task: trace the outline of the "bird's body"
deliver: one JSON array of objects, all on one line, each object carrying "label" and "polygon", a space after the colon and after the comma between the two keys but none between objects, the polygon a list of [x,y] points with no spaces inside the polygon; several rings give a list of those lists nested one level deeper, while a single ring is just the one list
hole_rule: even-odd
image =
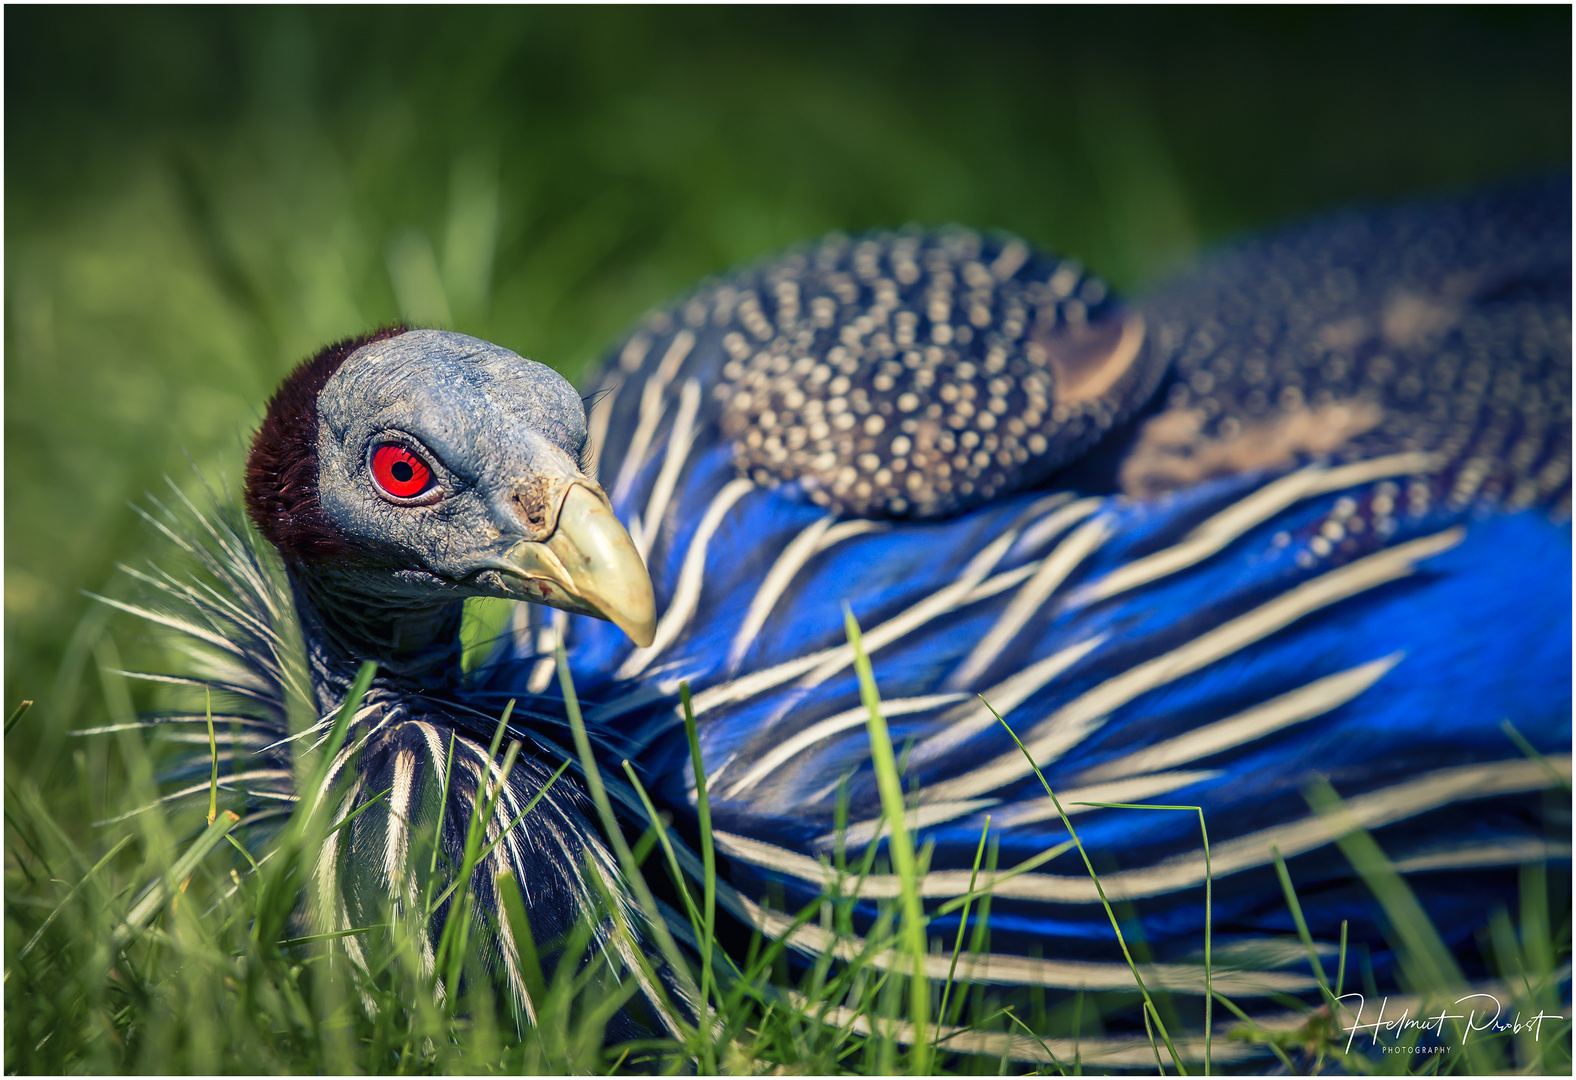
[{"label": "bird's body", "polygon": [[[696,788],[677,695],[690,685],[730,914],[778,936],[790,922],[762,898],[796,909],[826,888],[828,860],[876,840],[881,806],[842,604],[859,623],[904,772],[918,841],[933,846],[922,893],[934,905],[964,893],[986,818],[1003,873],[1069,838],[1061,814],[995,713],[1021,738],[1152,957],[1155,986],[1199,995],[1206,870],[1196,813],[1097,808],[1091,802],[1200,806],[1209,832],[1218,990],[1243,999],[1315,988],[1284,944],[1294,930],[1271,852],[1285,856],[1315,939],[1337,941],[1344,921],[1386,979],[1392,962],[1375,906],[1308,798],[1322,776],[1404,872],[1451,946],[1461,947],[1528,859],[1568,859],[1568,837],[1549,839],[1540,795],[1570,766],[1570,213],[1567,187],[1556,183],[1467,201],[1343,217],[1232,250],[1138,304],[1124,307],[1074,265],[965,231],[834,238],[711,284],[648,321],[612,354],[589,415],[555,427],[511,404],[494,423],[499,378],[462,375],[480,354],[500,372],[528,363],[473,339],[421,330],[352,343],[310,387],[314,464],[335,487],[278,517],[277,457],[253,458],[248,500],[261,531],[284,552],[326,715],[363,658],[383,665],[337,770],[353,771],[346,811],[386,789],[392,814],[375,807],[334,840],[316,913],[327,930],[355,926],[376,905],[415,897],[411,835],[441,818],[449,857],[463,848],[465,815],[497,767],[487,745],[505,700],[518,701],[510,733],[525,744],[497,820],[507,824],[572,754],[550,649],[559,636],[616,805],[641,822],[639,801],[613,777],[624,758],[691,837]],[[653,604],[574,591],[519,606],[508,634],[473,677],[458,672],[458,603],[466,594],[524,595],[446,538],[380,532],[428,496],[369,490],[388,429],[436,454],[430,520],[502,543],[543,543],[552,526],[519,501],[531,478],[504,443],[518,429],[552,467],[551,508],[590,505],[598,484],[649,571]],[[976,981],[1066,989],[1132,987],[1094,883],[1071,850],[994,885],[989,953],[968,969]],[[481,909],[496,909],[492,876],[506,869],[523,885],[533,926],[552,934],[596,906],[590,874],[621,894],[616,865],[573,770],[511,830],[471,882]],[[491,429],[477,468],[450,467],[444,447]],[[512,942],[501,923],[488,960],[519,997]],[[879,873],[860,884],[865,927],[896,885]],[[420,415],[467,418],[419,429],[399,419],[414,393]],[[827,946],[813,924],[790,941],[807,954]],[[1501,726],[1506,720],[1546,758],[1528,758]],[[957,913],[935,919],[929,933],[952,940]],[[266,424],[258,446],[293,452]],[[388,396],[389,372],[417,388]],[[421,388],[439,370],[443,395]]]},{"label": "bird's body", "polygon": [[[964,891],[986,814],[1008,868],[1066,839],[1068,833],[994,709],[1021,737],[1065,805],[1079,801],[1203,805],[1213,845],[1217,931],[1230,940],[1292,930],[1270,844],[1323,899],[1314,934],[1337,940],[1345,918],[1383,950],[1365,892],[1303,791],[1327,776],[1392,858],[1436,869],[1414,880],[1438,921],[1459,943],[1483,911],[1485,882],[1509,890],[1514,864],[1547,851],[1536,799],[1547,769],[1525,757],[1499,726],[1507,719],[1547,755],[1569,753],[1570,423],[1568,191],[1560,184],[1447,206],[1351,215],[1241,247],[1139,304],[1155,354],[1131,360],[1142,405],[1109,407],[1119,425],[1065,473],[1039,482],[1028,465],[999,463],[1011,421],[1036,405],[991,379],[1034,371],[1027,349],[992,333],[1081,299],[1093,325],[1112,303],[1096,283],[1056,261],[966,233],[834,241],[728,279],[659,314],[618,351],[599,389],[609,391],[599,477],[646,549],[662,618],[656,649],[634,650],[610,626],[582,619],[570,631],[572,666],[592,716],[666,784],[670,805],[693,800],[675,697],[679,681],[693,690],[721,847],[740,882],[786,884],[791,909],[823,887],[837,806],[846,797],[850,836],[869,837],[881,812],[840,600],[863,628],[944,898]],[[863,471],[859,444],[838,455],[837,428],[817,447],[814,420],[790,395],[817,381],[814,364],[795,359],[795,332],[842,289],[836,321],[802,351],[826,365],[827,342],[843,343],[847,429],[860,434],[871,416],[888,430],[934,405],[954,478],[991,453],[971,510],[931,518],[861,514],[861,479],[889,489],[890,445]],[[1183,960],[1199,949],[1205,865],[1195,817],[1071,807],[1089,850],[1102,854],[1107,895],[1137,902],[1157,958]],[[993,941],[1047,962],[1019,976],[1056,987],[1126,977],[1109,924],[1075,852],[1002,886],[992,915]],[[529,634],[490,678],[500,690],[530,681]],[[754,393],[750,425],[729,439],[738,393]],[[1056,959],[1103,960],[1099,976]]]}]

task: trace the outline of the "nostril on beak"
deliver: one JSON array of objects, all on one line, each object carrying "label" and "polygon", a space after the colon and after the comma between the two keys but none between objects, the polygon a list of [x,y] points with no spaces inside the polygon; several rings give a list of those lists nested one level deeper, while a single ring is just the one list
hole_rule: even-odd
[{"label": "nostril on beak", "polygon": [[513,499],[517,512],[521,518],[533,531],[545,531],[547,523],[547,517],[546,506],[542,501],[530,498],[524,492],[516,492]]},{"label": "nostril on beak", "polygon": [[558,512],[569,485],[560,481],[555,483],[553,479],[544,477],[530,479],[517,486],[511,496],[511,510],[525,529],[526,533],[536,540],[545,539],[556,528]]}]

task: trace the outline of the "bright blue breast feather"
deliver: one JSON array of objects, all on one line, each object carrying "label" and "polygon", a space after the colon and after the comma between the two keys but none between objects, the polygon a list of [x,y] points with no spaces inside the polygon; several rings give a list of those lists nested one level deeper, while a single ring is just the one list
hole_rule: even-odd
[{"label": "bright blue breast feather", "polygon": [[[1334,941],[1343,919],[1383,949],[1369,899],[1302,794],[1315,775],[1325,776],[1404,869],[1443,930],[1459,936],[1480,922],[1486,896],[1513,879],[1490,869],[1569,849],[1546,841],[1533,794],[1552,786],[1547,764],[1525,758],[1500,726],[1506,719],[1568,776],[1570,731],[1570,528],[1541,511],[1404,513],[1400,506],[1419,462],[1410,456],[1213,482],[1154,503],[1037,492],[938,522],[836,521],[786,488],[766,491],[736,477],[726,445],[694,439],[648,543],[660,617],[657,646],[638,651],[609,623],[569,617],[570,652],[579,691],[612,747],[635,758],[670,805],[692,805],[694,790],[676,697],[680,681],[691,683],[722,850],[733,859],[732,883],[750,895],[772,880],[801,902],[823,887],[817,859],[832,854],[837,800],[847,798],[850,850],[869,838],[880,809],[841,606],[846,601],[862,627],[895,742],[909,747],[906,780],[918,797],[921,840],[934,843],[935,899],[963,893],[967,876],[986,813],[1005,869],[1068,838],[1024,759],[976,695],[995,705],[1035,756],[1097,861],[1109,897],[1134,901],[1156,958],[1183,960],[1199,948],[1204,877],[1197,822],[1190,814],[1083,808],[1075,802],[1157,802],[1203,806],[1212,842],[1216,932],[1252,938],[1291,930],[1269,847],[1288,857],[1298,887],[1323,897],[1306,908],[1314,935]],[[995,950],[1066,958],[1109,954],[1109,926],[1075,852],[1002,883],[991,921]],[[645,519],[669,448],[666,424],[615,505],[625,520]],[[519,684],[540,664],[529,632],[492,685]],[[1088,972],[1018,971],[1021,981],[1077,986]],[[1247,989],[1297,989],[1299,976],[1284,971]]]},{"label": "bright blue breast feather", "polygon": [[[774,934],[787,923],[756,905],[771,890],[794,907],[822,891],[844,801],[850,853],[874,838],[880,808],[842,605],[859,620],[924,842],[934,845],[924,895],[935,903],[963,894],[987,815],[1002,872],[1069,839],[1059,814],[987,701],[1022,739],[1079,830],[1107,891],[1154,954],[1159,985],[1202,993],[1203,857],[1196,814],[1091,808],[1094,802],[1200,805],[1209,828],[1217,939],[1253,948],[1293,931],[1271,852],[1286,857],[1314,937],[1333,943],[1344,920],[1383,971],[1388,949],[1374,904],[1305,794],[1322,776],[1404,873],[1446,938],[1459,946],[1493,900],[1514,898],[1520,862],[1569,856],[1569,835],[1550,835],[1542,800],[1570,777],[1571,531],[1561,513],[1446,498],[1457,476],[1420,451],[1243,473],[1146,500],[1040,488],[939,520],[871,520],[827,514],[791,482],[771,490],[742,477],[722,429],[723,333],[698,321],[637,334],[605,377],[589,428],[602,482],[648,561],[660,616],[654,646],[638,650],[610,623],[523,607],[511,642],[485,676],[490,692],[554,694],[547,624],[565,630],[577,690],[612,764],[628,756],[655,794],[682,813],[695,799],[677,689],[690,683],[732,912]],[[1092,881],[1071,850],[994,884],[990,952],[972,977],[996,983],[1131,989]],[[1310,991],[1309,975],[1253,953],[1226,994]],[[878,873],[862,885],[868,915],[894,884]],[[1528,758],[1503,727],[1507,720],[1544,758]],[[807,928],[794,944],[813,953],[818,942]]]}]

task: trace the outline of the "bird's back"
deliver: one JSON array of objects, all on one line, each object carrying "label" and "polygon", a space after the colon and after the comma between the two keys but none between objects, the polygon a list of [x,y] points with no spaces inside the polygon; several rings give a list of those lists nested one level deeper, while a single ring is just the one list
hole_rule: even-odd
[{"label": "bird's back", "polygon": [[[832,239],[712,283],[653,317],[611,354],[589,422],[602,482],[649,564],[659,615],[654,645],[639,650],[607,623],[560,614],[580,695],[610,754],[638,762],[656,793],[682,812],[695,798],[677,691],[690,684],[733,913],[772,930],[785,922],[757,904],[769,890],[801,903],[823,889],[827,858],[871,841],[881,813],[843,604],[861,626],[923,842],[934,845],[923,893],[935,902],[963,894],[986,817],[1003,872],[1068,839],[1059,811],[995,713],[1018,735],[1079,832],[1111,901],[1132,901],[1163,986],[1200,992],[1205,866],[1197,814],[1093,807],[1093,802],[1201,806],[1209,837],[1216,937],[1242,950],[1231,994],[1310,990],[1313,980],[1273,947],[1293,930],[1272,853],[1286,857],[1315,938],[1334,942],[1344,921],[1388,963],[1376,910],[1315,806],[1326,781],[1410,879],[1439,928],[1458,945],[1528,860],[1569,858],[1568,835],[1550,838],[1538,794],[1570,776],[1570,209],[1568,183],[1548,183],[1469,200],[1345,215],[1228,250],[1137,304],[1125,307],[1075,264],[961,230]],[[1098,895],[1076,852],[1066,852],[996,885],[987,981],[1090,989],[1131,985]],[[551,692],[546,611],[521,605],[511,646],[488,673],[489,690]],[[895,886],[879,874],[862,883],[868,914]],[[1544,757],[1518,750],[1506,722]]]}]

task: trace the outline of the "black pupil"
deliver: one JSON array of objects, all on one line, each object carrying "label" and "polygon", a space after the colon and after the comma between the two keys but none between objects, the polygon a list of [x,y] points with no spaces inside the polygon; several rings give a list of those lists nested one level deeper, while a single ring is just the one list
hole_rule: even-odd
[{"label": "black pupil", "polygon": [[414,477],[414,470],[411,464],[406,461],[396,461],[391,468],[391,472],[395,480],[401,483],[407,483]]}]

